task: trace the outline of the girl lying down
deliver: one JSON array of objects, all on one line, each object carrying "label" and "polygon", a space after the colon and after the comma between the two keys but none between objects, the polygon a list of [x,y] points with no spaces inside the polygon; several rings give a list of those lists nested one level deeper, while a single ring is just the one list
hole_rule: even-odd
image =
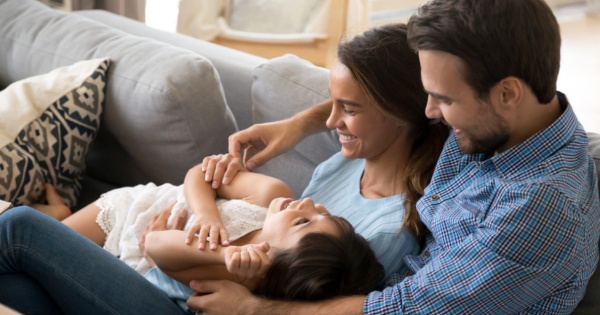
[{"label": "girl lying down", "polygon": [[[277,299],[317,300],[340,295],[366,294],[382,286],[384,271],[365,239],[354,232],[353,228],[345,219],[330,215],[325,208],[309,199],[293,201],[290,188],[280,180],[257,173],[240,172],[229,185],[221,185],[216,191],[205,181],[196,181],[194,185],[185,184],[180,186],[150,184],[112,190],[101,196],[98,200],[64,219],[64,223],[120,258],[160,288],[186,310],[185,301],[194,292],[187,285],[191,280],[212,279],[224,279],[240,283],[259,295]],[[201,233],[198,242],[191,242],[187,232],[175,230],[157,231],[145,235],[146,228],[157,214],[171,205],[172,210],[168,221],[171,225],[176,216],[189,217],[185,229]],[[229,235],[231,246],[205,247],[208,233],[199,229],[215,219],[215,213]],[[64,205],[53,188],[47,185],[47,199],[49,203],[42,211],[52,215],[64,211]],[[191,211],[185,198],[191,193],[196,209]],[[140,241],[145,236],[145,253],[140,248]]]}]

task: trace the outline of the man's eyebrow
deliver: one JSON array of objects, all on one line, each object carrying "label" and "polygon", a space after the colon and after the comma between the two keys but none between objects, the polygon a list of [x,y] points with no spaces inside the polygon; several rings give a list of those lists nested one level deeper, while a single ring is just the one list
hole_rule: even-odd
[{"label": "man's eyebrow", "polygon": [[451,100],[451,98],[447,96],[437,93],[426,90],[425,91],[426,93],[431,96],[438,99],[443,100]]}]

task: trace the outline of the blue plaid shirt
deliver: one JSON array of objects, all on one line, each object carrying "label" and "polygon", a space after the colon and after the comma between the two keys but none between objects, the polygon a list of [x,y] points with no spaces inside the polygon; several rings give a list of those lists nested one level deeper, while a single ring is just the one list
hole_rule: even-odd
[{"label": "blue plaid shirt", "polygon": [[408,256],[405,261],[416,274],[397,278],[400,282],[382,291],[369,294],[364,305],[364,314],[564,314],[572,311],[585,293],[585,287],[598,262],[598,242],[600,234],[600,204],[594,163],[588,151],[587,137],[563,94],[558,94],[564,113],[557,121],[521,144],[488,159],[481,155],[466,155],[459,150],[454,135],[449,138],[437,166],[431,183],[417,206],[422,219],[431,232],[426,247],[419,256]]}]

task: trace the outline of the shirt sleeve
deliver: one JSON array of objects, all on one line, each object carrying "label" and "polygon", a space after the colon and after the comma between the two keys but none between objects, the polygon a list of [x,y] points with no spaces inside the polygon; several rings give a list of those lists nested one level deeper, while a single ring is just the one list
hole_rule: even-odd
[{"label": "shirt sleeve", "polygon": [[393,273],[397,273],[402,276],[406,275],[409,270],[404,261],[404,257],[408,255],[417,255],[420,249],[415,237],[406,229],[402,229],[399,233],[379,233],[369,239],[369,244],[375,253],[380,253],[376,259],[385,267],[386,278],[390,276]]},{"label": "shirt sleeve", "polygon": [[456,242],[443,250],[414,275],[406,278],[401,282],[380,292],[374,292],[367,296],[364,306],[364,314],[458,314],[513,314],[534,309],[545,314],[564,313],[560,305],[544,305],[545,298],[568,290],[561,286],[573,278],[580,263],[578,256],[585,233],[582,229],[580,210],[571,200],[550,186],[541,184],[532,184],[510,189],[498,195],[499,200],[493,203],[487,215],[472,232],[463,236],[436,235],[436,238],[445,237],[444,244]]}]

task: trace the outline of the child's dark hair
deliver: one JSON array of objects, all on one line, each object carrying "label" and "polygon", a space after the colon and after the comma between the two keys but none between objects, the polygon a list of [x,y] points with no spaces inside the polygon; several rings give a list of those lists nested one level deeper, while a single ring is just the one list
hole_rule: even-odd
[{"label": "child's dark hair", "polygon": [[367,241],[360,235],[356,233],[350,223],[342,218],[331,215],[331,220],[336,223],[339,233],[332,235],[324,233],[311,233],[304,236],[295,247],[281,252],[277,254],[265,276],[258,284],[253,293],[272,299],[289,300],[319,300],[338,296],[365,295],[374,290],[381,288],[384,278],[384,269],[377,260]]}]

